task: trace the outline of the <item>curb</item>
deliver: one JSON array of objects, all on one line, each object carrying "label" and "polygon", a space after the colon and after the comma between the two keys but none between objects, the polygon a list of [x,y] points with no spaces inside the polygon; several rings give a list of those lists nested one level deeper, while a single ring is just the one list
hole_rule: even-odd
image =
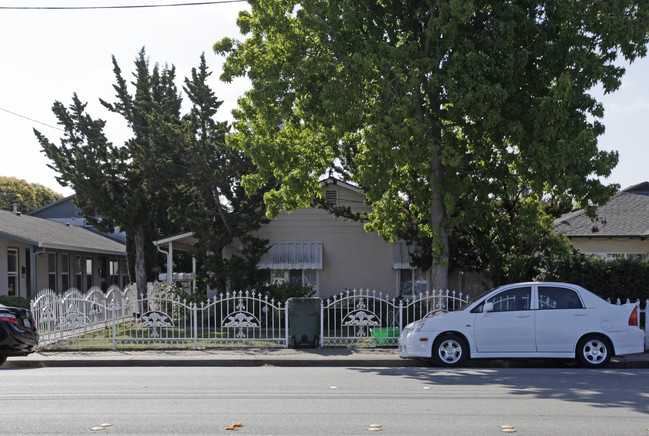
[{"label": "curb", "polygon": [[[400,368],[416,367],[429,368],[433,370],[442,368],[433,366],[430,362],[411,359],[313,359],[252,359],[248,358],[232,359],[143,359],[139,358],[127,359],[97,359],[84,358],[80,359],[53,359],[31,360],[10,359],[3,365],[2,369],[34,368],[85,367],[265,367],[320,367],[377,368],[381,367]],[[576,365],[566,365],[564,361],[552,360],[517,360],[478,359],[465,362],[460,368],[471,369],[501,369],[526,368],[549,369],[553,368],[564,369],[586,369]],[[628,360],[624,358],[615,358],[603,369],[649,369],[649,360]]]}]

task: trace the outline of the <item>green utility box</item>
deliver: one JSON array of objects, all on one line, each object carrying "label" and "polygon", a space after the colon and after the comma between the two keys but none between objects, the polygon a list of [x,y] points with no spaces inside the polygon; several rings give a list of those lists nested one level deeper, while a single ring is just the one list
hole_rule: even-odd
[{"label": "green utility box", "polygon": [[290,346],[294,348],[318,348],[320,336],[321,299],[316,297],[306,297],[300,298],[297,297],[288,299],[288,311],[289,333],[291,342]]}]

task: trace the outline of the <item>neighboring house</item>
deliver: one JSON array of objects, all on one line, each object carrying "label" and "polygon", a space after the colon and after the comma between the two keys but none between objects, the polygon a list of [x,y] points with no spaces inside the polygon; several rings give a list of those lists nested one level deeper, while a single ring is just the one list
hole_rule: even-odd
[{"label": "neighboring house", "polygon": [[597,216],[594,220],[587,216],[583,210],[568,213],[555,221],[555,229],[567,236],[574,247],[582,253],[596,256],[604,259],[625,258],[646,258],[649,252],[649,182],[644,182],[623,190],[614,196],[604,205],[597,208]]},{"label": "neighboring house", "polygon": [[[394,297],[428,291],[431,280],[430,272],[414,268],[410,260],[410,251],[405,243],[387,243],[375,232],[369,233],[364,230],[362,223],[336,217],[321,208],[308,207],[289,213],[284,212],[257,231],[255,235],[270,241],[270,247],[257,266],[268,271],[267,282],[274,284],[295,282],[313,286],[320,297],[325,298],[346,290],[359,289],[374,290]],[[369,211],[369,207],[364,203],[364,195],[357,187],[333,178],[321,181],[324,199],[338,206],[350,207],[353,211]],[[175,250],[183,250],[192,243],[193,234],[188,233],[156,241],[157,246]],[[449,288],[459,291],[466,289],[467,285],[462,274],[450,273]],[[237,252],[237,246],[233,243],[232,252]],[[182,243],[185,248],[179,248]]]},{"label": "neighboring house", "polygon": [[116,230],[112,233],[106,233],[100,232],[93,227],[85,218],[81,216],[81,211],[74,202],[76,195],[72,195],[58,201],[51,203],[33,211],[27,213],[27,215],[43,218],[68,224],[83,227],[125,244],[126,237],[124,232],[120,232]]},{"label": "neighboring house", "polygon": [[13,295],[31,298],[39,291],[46,288],[59,292],[75,287],[82,291],[86,291],[95,285],[105,290],[113,283],[121,287],[127,284],[125,245],[86,228],[9,211],[0,211],[0,295]]}]

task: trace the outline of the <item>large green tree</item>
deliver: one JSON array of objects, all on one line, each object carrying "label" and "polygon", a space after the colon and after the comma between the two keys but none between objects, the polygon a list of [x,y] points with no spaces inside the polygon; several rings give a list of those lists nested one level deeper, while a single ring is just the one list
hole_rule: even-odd
[{"label": "large green tree", "polygon": [[13,177],[0,177],[0,209],[5,210],[13,210],[13,205],[16,204],[20,212],[29,212],[61,199],[62,195],[40,184],[34,183],[30,183],[24,180]]},{"label": "large green tree", "polygon": [[614,63],[621,57],[630,61],[646,54],[649,24],[649,2],[624,0],[505,1],[465,0],[326,0],[249,0],[251,10],[239,13],[238,25],[247,39],[241,42],[226,38],[215,44],[215,52],[228,55],[222,79],[248,76],[253,87],[239,102],[232,143],[247,153],[260,168],[260,173],[246,180],[247,186],[256,187],[275,177],[282,184],[265,195],[271,217],[283,207],[290,210],[309,204],[320,191],[317,179],[330,170],[361,186],[372,209],[365,228],[378,231],[385,239],[401,238],[416,244],[420,261],[431,264],[434,288],[446,288],[450,250],[459,258],[463,249],[467,254],[535,228],[539,205],[549,197],[573,200],[580,208],[603,202],[618,188],[599,182],[617,164],[618,153],[598,151],[597,138],[605,130],[599,121],[604,109],[589,91],[600,84],[606,93],[618,89],[624,69]]},{"label": "large green tree", "polygon": [[181,98],[174,82],[175,68],[150,67],[143,48],[136,59],[132,94],[114,57],[116,102],[101,101],[106,108],[123,116],[134,134],[122,145],[116,146],[109,141],[103,131],[105,124],[104,120],[96,120],[86,113],[86,106],[75,94],[68,108],[58,101],[53,104],[53,111],[65,132],[57,146],[39,132],[35,133],[45,153],[52,161],[51,167],[59,173],[57,180],[64,186],[71,186],[77,194],[76,201],[84,216],[98,228],[107,231],[117,227],[126,232],[135,258],[135,275],[138,291],[144,294],[147,280],[146,252],[154,249],[150,241],[160,236],[156,230],[166,218],[166,208],[160,204],[167,204],[167,195],[175,163],[169,156],[179,156],[173,151],[181,146],[180,121]]},{"label": "large green tree", "polygon": [[212,73],[208,70],[203,54],[198,68],[192,69],[191,78],[186,78],[184,90],[191,105],[190,112],[183,117],[183,148],[178,150],[179,172],[174,177],[181,204],[172,209],[172,214],[185,230],[194,232],[198,241],[195,252],[204,271],[209,274],[211,285],[223,293],[228,285],[235,289],[242,289],[255,285],[258,280],[257,262],[264,252],[268,241],[251,236],[251,231],[258,229],[266,219],[263,198],[263,190],[258,190],[248,195],[241,184],[242,177],[255,173],[256,168],[250,159],[241,152],[226,145],[225,137],[229,130],[228,123],[216,121],[215,116],[222,103],[216,96],[207,82]]}]

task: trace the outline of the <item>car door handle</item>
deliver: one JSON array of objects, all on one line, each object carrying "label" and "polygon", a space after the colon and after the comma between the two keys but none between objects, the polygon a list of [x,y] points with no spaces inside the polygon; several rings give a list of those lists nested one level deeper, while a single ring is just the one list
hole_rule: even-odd
[{"label": "car door handle", "polygon": [[576,313],[574,314],[573,315],[573,316],[578,317],[583,317],[587,315],[584,313]]},{"label": "car door handle", "polygon": [[531,314],[520,314],[522,315],[517,315],[517,318],[527,318],[531,317]]}]

